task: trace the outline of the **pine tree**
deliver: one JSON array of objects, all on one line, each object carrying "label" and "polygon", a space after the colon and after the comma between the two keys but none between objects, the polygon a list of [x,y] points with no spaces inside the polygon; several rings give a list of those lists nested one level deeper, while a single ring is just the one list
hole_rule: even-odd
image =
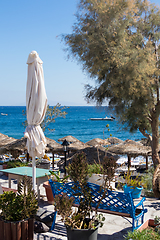
[{"label": "pine tree", "polygon": [[107,101],[116,114],[120,122],[122,122],[132,131],[139,129],[143,135],[149,138],[152,149],[152,155],[155,171],[153,182],[153,189],[156,196],[160,197],[160,193],[158,189],[158,174],[160,171],[160,161],[158,153],[159,149],[159,126],[160,104],[159,90],[160,78],[160,60],[159,56],[160,52],[160,9],[151,4],[146,0],[80,0],[76,17],[76,21],[73,27],[73,32],[62,37],[65,42],[70,55],[73,56],[82,64],[83,68],[96,83],[92,85],[86,85],[86,97],[87,101],[95,101],[98,105]]}]

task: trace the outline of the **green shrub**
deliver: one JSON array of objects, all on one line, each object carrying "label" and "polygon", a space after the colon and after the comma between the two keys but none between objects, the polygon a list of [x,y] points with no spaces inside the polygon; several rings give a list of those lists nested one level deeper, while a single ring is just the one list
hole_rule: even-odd
[{"label": "green shrub", "polygon": [[94,174],[102,174],[103,173],[103,169],[102,165],[94,163],[95,164],[89,164],[88,167],[88,171],[89,177],[91,177],[93,173]]},{"label": "green shrub", "polygon": [[32,179],[31,179],[26,176],[24,176],[22,180],[21,179],[18,185],[18,192],[9,191],[4,193],[0,195],[0,208],[1,212],[0,216],[3,220],[8,221],[18,221],[32,217],[36,214],[38,208],[38,204],[37,195],[32,188]]},{"label": "green shrub", "polygon": [[19,167],[28,166],[28,163],[21,162],[20,160],[12,160],[11,162],[11,160],[7,162],[4,163],[7,165],[7,168],[14,168]]},{"label": "green shrub", "polygon": [[142,186],[145,188],[146,186],[146,184],[143,177],[138,175],[135,177],[134,178],[129,170],[127,172],[118,183],[118,188],[123,189],[123,185],[127,184],[127,186],[132,186],[134,188]]},{"label": "green shrub", "polygon": [[151,168],[144,174],[142,178],[144,179],[142,180],[146,183],[145,184],[144,194],[149,197],[154,197],[154,193],[152,189],[152,184],[154,169],[153,167]]},{"label": "green shrub", "polygon": [[130,230],[127,235],[127,236],[124,237],[124,239],[129,240],[160,240],[160,236],[156,231],[155,233],[154,229],[148,228],[150,229],[145,229],[141,231],[135,230],[134,232],[130,232]]},{"label": "green shrub", "polygon": [[[106,219],[101,215],[103,214],[98,215],[97,213],[97,209],[100,203],[103,199],[103,195],[100,199],[99,197],[99,203],[97,200],[95,211],[95,215],[93,215],[92,204],[93,199],[92,198],[92,193],[87,183],[88,175],[88,164],[86,160],[86,154],[83,152],[74,155],[74,157],[69,165],[67,169],[67,172],[75,183],[73,189],[75,193],[75,195],[79,196],[80,200],[80,205],[79,203],[78,209],[73,209],[72,207],[74,199],[71,197],[67,196],[67,194],[63,193],[62,197],[60,194],[55,197],[55,207],[57,211],[58,214],[61,215],[62,219],[65,223],[65,225],[71,226],[72,228],[83,229],[87,229],[95,227],[99,222],[102,228],[103,222]],[[106,190],[106,186],[104,189]]]}]

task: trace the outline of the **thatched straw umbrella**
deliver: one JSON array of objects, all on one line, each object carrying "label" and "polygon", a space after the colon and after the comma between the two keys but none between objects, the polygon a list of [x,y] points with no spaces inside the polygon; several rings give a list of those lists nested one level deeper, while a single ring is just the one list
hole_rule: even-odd
[{"label": "thatched straw umbrella", "polygon": [[85,143],[87,144],[87,145],[96,147],[99,146],[105,146],[111,144],[106,140],[104,140],[99,138],[95,138]]},{"label": "thatched straw umbrella", "polygon": [[110,137],[107,139],[110,144],[116,144],[123,143],[123,141],[118,138],[114,137]]},{"label": "thatched straw umbrella", "polygon": [[80,142],[76,142],[72,143],[68,146],[68,150],[70,150],[72,152],[78,151],[83,149],[89,146],[85,143],[78,141]]},{"label": "thatched straw umbrella", "polygon": [[23,136],[23,138],[19,139],[10,138],[12,139],[9,141],[5,141],[5,144],[1,145],[0,146],[1,146],[0,149],[1,154],[3,154],[9,152],[13,155],[14,158],[18,157],[23,152],[27,151],[26,144],[26,140]]},{"label": "thatched straw umbrella", "polygon": [[86,145],[81,141],[74,137],[70,135],[66,136],[57,140],[60,142],[62,142],[63,147],[66,143],[67,145],[67,149],[64,151],[65,155],[65,164],[67,159],[66,155],[67,151],[68,153],[68,157],[70,152],[74,152],[78,150],[83,149]]},{"label": "thatched straw umbrella", "polygon": [[132,166],[131,165],[131,157],[144,156],[146,157],[146,169],[148,169],[148,155],[151,155],[152,149],[151,151],[151,147],[147,146],[144,146],[143,144],[135,142],[136,141],[128,140],[124,141],[124,142],[117,145],[111,146],[108,149],[109,152],[121,155],[127,155],[128,157],[128,167]]},{"label": "thatched straw umbrella", "polygon": [[[98,147],[90,146],[85,145],[85,147],[83,146],[82,148],[82,145],[78,147],[78,144],[77,146],[77,150],[76,152],[81,153],[79,152],[84,152],[86,155],[86,159],[89,164],[100,163],[103,161],[104,156],[113,156],[115,159],[116,161],[118,158],[118,156],[114,154],[110,153],[107,153],[109,152],[105,150],[107,149],[101,146]],[[57,165],[61,168],[59,169],[64,169],[64,160],[60,160]],[[68,159],[67,157],[67,165],[72,162],[72,158],[74,157],[75,151]]]},{"label": "thatched straw umbrella", "polygon": [[[27,152],[27,148],[26,145],[27,139],[23,137],[20,139],[13,139],[15,140],[7,144],[3,145],[4,146],[0,148],[0,152],[3,153],[5,153],[10,152],[15,158],[17,157],[24,152]],[[56,141],[52,139],[46,138],[47,141],[46,152],[52,152],[53,156],[53,166],[54,164],[54,153],[59,152],[63,152],[63,148],[62,148],[61,144],[57,143]],[[29,160],[29,155],[28,158]]]},{"label": "thatched straw umbrella", "polygon": [[55,153],[59,151],[59,152],[63,151],[62,145],[58,143],[54,140],[49,138],[46,138],[47,142],[46,152],[50,152],[50,151]]},{"label": "thatched straw umbrella", "polygon": [[70,135],[67,136],[59,139],[58,138],[58,142],[63,142],[65,140],[69,143],[81,142],[81,141],[74,137]]},{"label": "thatched straw umbrella", "polygon": [[53,170],[54,168],[54,153],[61,152],[63,152],[63,148],[61,144],[57,143],[55,140],[48,138],[46,138],[47,142],[46,150],[44,151],[48,152],[52,152],[53,158],[52,165]]},{"label": "thatched straw umbrella", "polygon": [[8,136],[1,133],[0,134],[0,148],[7,144],[12,143],[12,142],[16,141],[16,139]]}]

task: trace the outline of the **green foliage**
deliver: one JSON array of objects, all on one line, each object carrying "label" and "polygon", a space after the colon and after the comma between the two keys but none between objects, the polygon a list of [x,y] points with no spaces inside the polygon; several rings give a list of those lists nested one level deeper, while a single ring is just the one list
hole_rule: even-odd
[{"label": "green foliage", "polygon": [[27,163],[22,162],[19,160],[11,160],[13,161],[9,160],[8,162],[5,162],[5,165],[7,165],[7,168],[12,168],[26,166],[29,164]]},{"label": "green foliage", "polygon": [[63,110],[67,108],[68,107],[63,106],[65,107],[60,107],[62,106],[58,103],[53,107],[52,107],[48,105],[47,108],[47,109],[44,120],[43,121],[41,124],[41,126],[44,132],[47,128],[50,131],[54,131],[54,129],[50,129],[49,126],[52,123],[54,123],[56,118],[61,117],[65,118],[67,113]]},{"label": "green foliage", "polygon": [[[160,226],[158,225],[154,227],[148,227],[148,228],[141,231],[137,230],[136,230],[133,232],[129,231],[127,235],[126,237],[125,235],[125,239],[128,240],[151,240],[149,239],[154,240],[160,240]],[[157,225],[155,224],[160,224],[160,217],[156,216],[154,219],[154,224]]]},{"label": "green foliage", "polygon": [[154,223],[155,225],[160,224],[160,217],[159,216],[155,216],[154,221]]},{"label": "green foliage", "polygon": [[105,156],[102,163],[103,171],[104,178],[105,182],[104,183],[104,187],[106,187],[112,190],[111,183],[112,179],[113,180],[115,173],[116,167],[117,169],[117,164],[114,158],[115,157],[110,156],[112,157]]},{"label": "green foliage", "polygon": [[153,176],[154,172],[154,168],[152,166],[142,177],[143,182],[145,183],[145,187],[144,192],[146,196],[150,197],[154,197],[154,195],[152,187]]},{"label": "green foliage", "polygon": [[3,220],[10,221],[18,221],[32,217],[35,215],[38,208],[38,203],[37,196],[34,192],[32,188],[32,183],[31,179],[26,176],[24,176],[22,180],[19,182],[18,187],[18,192],[9,191],[4,193],[0,195],[0,210],[2,210],[1,215],[0,215]]},{"label": "green foliage", "polygon": [[55,206],[58,214],[61,215],[62,219],[61,220],[66,223],[64,224],[73,227],[71,228],[84,229],[95,228],[99,223],[101,228],[102,227],[105,220],[105,216],[104,218],[103,214],[98,214],[94,216],[88,221],[86,223],[86,219],[87,219],[83,212],[81,210],[79,206],[78,211],[73,211],[72,204],[73,206],[74,199],[73,197],[69,198],[64,192],[63,197],[59,196],[56,196],[55,199]]},{"label": "green foliage", "polygon": [[151,228],[149,229],[145,229],[141,231],[137,231],[139,230],[132,232],[129,231],[127,235],[126,237],[125,235],[125,239],[128,240],[132,240],[130,239],[135,240],[160,240],[160,235],[152,229]]},{"label": "green foliage", "polygon": [[[41,128],[42,128],[44,132],[47,128],[47,130],[52,132],[55,130],[50,128],[49,129],[49,125],[52,123],[54,123],[56,118],[61,117],[65,118],[67,113],[67,112],[63,111],[68,107],[63,106],[63,107],[60,106],[62,105],[58,103],[53,107],[52,107],[48,105],[47,108],[44,120],[43,121],[41,124]],[[22,124],[25,128],[27,125],[27,120],[25,120]],[[22,112],[24,116],[26,116],[26,112],[23,110]]]},{"label": "green foliage", "polygon": [[[104,180],[105,178],[104,185],[101,187],[104,188],[104,192],[98,202],[95,211],[95,215],[92,214],[92,194],[90,189],[87,184],[88,175],[90,171],[91,165],[89,167],[87,162],[85,153],[81,152],[74,155],[72,161],[67,168],[67,172],[75,184],[74,190],[76,195],[76,192],[80,198],[80,203],[77,210],[72,208],[73,202],[73,198],[69,198],[65,193],[61,196],[55,196],[55,207],[57,211],[62,217],[62,221],[67,225],[71,226],[73,228],[79,228],[77,229],[86,228],[92,228],[96,227],[99,222],[101,227],[103,226],[103,222],[105,219],[102,214],[97,215],[97,209],[100,203],[103,199],[105,195],[108,185],[107,185],[114,175],[114,170],[116,165],[115,160],[111,158],[105,157],[102,165],[95,165],[95,167],[99,166],[102,170],[101,174],[104,174]],[[90,218],[89,222],[86,222],[86,218]],[[79,194],[79,186],[82,192]],[[113,170],[110,169],[113,168]]]},{"label": "green foliage", "polygon": [[[127,186],[132,186],[133,188],[142,186],[145,187],[146,185],[145,181],[144,181],[143,177],[142,177],[138,175],[137,176],[133,178],[131,172],[129,171],[126,172],[128,173],[124,175],[122,179],[123,182],[124,179],[124,181],[123,185],[127,184]],[[120,181],[119,180],[118,186],[121,187],[122,187],[122,182]]]},{"label": "green foliage", "polygon": [[58,211],[57,213],[60,215],[61,215],[63,223],[64,222],[66,222],[67,225],[71,225],[72,218],[71,217],[67,217],[72,215],[72,207],[74,200],[74,198],[73,197],[69,198],[65,192],[63,195],[63,197],[61,197],[57,195],[55,197],[55,201],[56,205],[55,206]]},{"label": "green foliage", "polygon": [[[98,105],[107,102],[123,126],[133,131],[139,129],[143,135],[149,138],[152,131],[152,138],[158,138],[158,119],[160,112],[159,83],[160,69],[160,31],[159,27],[160,17],[160,9],[151,4],[147,1],[139,0],[114,1],[106,0],[80,0],[80,2],[76,16],[76,20],[71,34],[62,35],[62,39],[66,45],[69,55],[77,59],[82,65],[84,69],[94,81],[94,83],[86,86],[86,101],[95,101]],[[157,151],[158,147],[154,140],[153,151],[158,159],[158,155]]]},{"label": "green foliage", "polygon": [[101,174],[103,170],[102,167],[102,165],[95,163],[93,164],[89,164],[88,167],[88,174],[90,178],[92,174]]},{"label": "green foliage", "polygon": [[[62,178],[60,178],[60,174],[61,172],[59,170],[56,172],[50,170],[49,172],[52,174],[48,177],[51,177],[52,179],[53,175],[55,177],[57,182],[63,183],[67,182],[67,180],[69,177],[69,175],[66,176]],[[54,180],[55,182],[55,179]]]},{"label": "green foliage", "polygon": [[77,154],[75,154],[72,160],[72,163],[68,165],[67,172],[69,176],[70,174],[70,176],[74,182],[79,182],[80,186],[84,185],[82,184],[86,185],[88,176],[88,164],[87,162],[85,153],[81,152],[83,153]]}]

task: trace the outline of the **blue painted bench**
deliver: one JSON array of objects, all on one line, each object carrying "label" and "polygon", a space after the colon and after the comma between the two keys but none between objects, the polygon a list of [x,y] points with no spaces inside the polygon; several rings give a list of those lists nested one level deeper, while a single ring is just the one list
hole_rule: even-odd
[{"label": "blue painted bench", "polygon": [[[144,219],[144,215],[147,211],[148,210],[144,208],[143,202],[145,201],[145,197],[143,197],[135,206],[131,193],[132,192],[126,193],[115,191],[107,190],[104,198],[101,202],[98,208],[98,212],[102,212],[104,213],[118,215],[123,217],[132,218],[132,231],[136,229],[143,224]],[[49,182],[51,186],[52,192],[54,197],[57,195],[62,196],[64,192],[65,193],[70,197],[74,197],[74,205],[72,205],[76,207],[78,206],[80,202],[80,198],[84,196],[78,194],[82,191],[78,185],[79,189],[75,191],[74,185],[75,187],[75,182],[61,183],[53,181],[50,178]],[[96,208],[98,201],[104,192],[104,188],[103,190],[99,185],[91,183],[87,183],[91,191],[92,201],[93,199],[92,203],[93,211]],[[53,230],[55,225],[56,215],[56,211],[55,214],[52,225],[50,230]]]}]

